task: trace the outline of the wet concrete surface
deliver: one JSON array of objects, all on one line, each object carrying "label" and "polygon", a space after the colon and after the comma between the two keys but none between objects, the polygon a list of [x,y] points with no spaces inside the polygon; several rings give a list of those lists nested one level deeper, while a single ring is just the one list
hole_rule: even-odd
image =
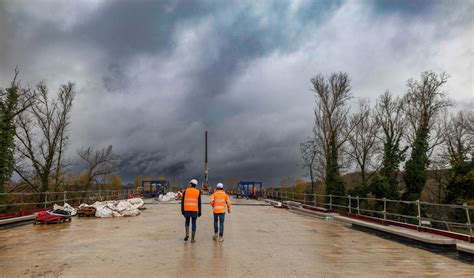
[{"label": "wet concrete surface", "polygon": [[[71,223],[52,225],[30,225],[0,231],[0,276],[11,277],[23,276],[68,277],[123,277],[128,276],[143,277],[340,277],[448,276],[453,277],[473,277],[474,265],[438,254],[355,230],[338,222],[328,221],[295,214],[288,211],[267,206],[233,206],[231,214],[226,216],[225,241],[221,243],[213,241],[212,213],[210,207],[205,204],[203,216],[198,220],[197,243],[183,243],[184,229],[184,220],[179,211],[179,204],[152,204],[138,217],[101,219],[95,218],[74,218]],[[239,200],[242,205],[245,201]]]}]

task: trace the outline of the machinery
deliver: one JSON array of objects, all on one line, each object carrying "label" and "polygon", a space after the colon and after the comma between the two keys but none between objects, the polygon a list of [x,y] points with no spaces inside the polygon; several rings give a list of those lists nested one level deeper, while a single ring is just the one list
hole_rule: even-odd
[{"label": "machinery", "polygon": [[148,198],[157,197],[161,194],[165,194],[169,191],[169,187],[170,187],[169,181],[165,180],[143,180],[141,186],[141,191],[143,195],[143,197]]},{"label": "machinery", "polygon": [[237,186],[237,190],[236,195],[237,198],[253,198],[257,199],[257,198],[262,196],[262,192],[263,184],[262,182],[250,181],[240,181]]}]

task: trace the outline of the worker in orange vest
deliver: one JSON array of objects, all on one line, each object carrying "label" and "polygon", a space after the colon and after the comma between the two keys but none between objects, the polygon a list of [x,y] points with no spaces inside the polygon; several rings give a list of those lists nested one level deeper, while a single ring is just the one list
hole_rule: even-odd
[{"label": "worker in orange vest", "polygon": [[253,194],[252,194],[254,198],[257,198],[257,189],[255,185],[254,184],[252,191]]},{"label": "worker in orange vest", "polygon": [[[223,191],[224,186],[222,183],[218,183],[216,187],[216,191],[212,194],[210,199],[210,203],[213,208],[214,220],[214,234],[213,239],[216,240],[219,238],[219,243],[224,241],[223,235],[224,231],[225,211],[227,205],[227,210],[230,214],[230,206],[231,204],[228,196],[224,190]],[[219,227],[217,226],[219,221]]]},{"label": "worker in orange vest", "polygon": [[186,235],[183,241],[188,241],[189,237],[189,231],[190,219],[192,222],[192,230],[191,243],[195,243],[196,226],[197,218],[201,216],[201,196],[200,191],[195,187],[199,184],[196,179],[192,179],[189,183],[190,186],[186,189],[184,191],[181,203],[181,210],[182,214],[185,218],[185,229]]}]

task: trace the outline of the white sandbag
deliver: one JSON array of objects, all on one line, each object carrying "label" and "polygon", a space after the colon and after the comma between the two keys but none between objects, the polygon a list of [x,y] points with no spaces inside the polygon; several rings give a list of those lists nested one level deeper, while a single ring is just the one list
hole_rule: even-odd
[{"label": "white sandbag", "polygon": [[113,217],[114,215],[114,207],[109,204],[104,204],[106,205],[101,205],[95,206],[96,210],[95,216],[98,217],[102,218],[105,217]]},{"label": "white sandbag", "polygon": [[120,212],[116,211],[112,211],[112,216],[115,217],[122,217],[123,216]]},{"label": "white sandbag", "polygon": [[53,210],[57,210],[58,209],[63,210],[69,212],[71,216],[75,216],[77,214],[77,210],[67,203],[63,203],[65,204],[62,206],[55,204],[53,206]]},{"label": "white sandbag", "polygon": [[81,204],[80,204],[78,208],[81,209],[79,208],[88,207],[92,207],[90,205],[83,203]]},{"label": "white sandbag", "polygon": [[122,200],[118,202],[115,206],[115,210],[119,212],[123,211],[127,209],[130,209],[132,207],[130,203],[128,201]]},{"label": "white sandbag", "polygon": [[140,211],[137,209],[130,206],[130,207],[127,208],[121,211],[120,214],[123,216],[136,216],[140,214]]},{"label": "white sandbag", "polygon": [[137,216],[141,212],[137,209],[144,205],[144,201],[140,198],[132,198],[132,199],[116,201],[112,201],[96,202],[92,205],[82,204],[78,208],[87,207],[92,207],[96,208],[96,212],[95,216],[100,218],[107,217]]},{"label": "white sandbag", "polygon": [[174,200],[176,200],[178,195],[177,193],[171,192],[166,193],[168,194],[163,195],[159,195],[158,200],[159,201],[164,202],[168,202]]},{"label": "white sandbag", "polygon": [[178,195],[177,193],[172,192],[168,192],[166,195],[172,200],[176,200]]},{"label": "white sandbag", "polygon": [[130,198],[132,199],[128,199],[127,201],[132,207],[137,209],[143,207],[144,203],[144,201],[140,198]]},{"label": "white sandbag", "polygon": [[158,200],[158,201],[163,202],[167,202],[171,201],[171,198],[169,196],[165,195],[159,195]]},{"label": "white sandbag", "polygon": [[63,207],[59,205],[55,204],[53,206],[53,210],[62,209],[63,209]]},{"label": "white sandbag", "polygon": [[67,203],[64,203],[64,210],[69,211],[71,214],[71,216],[75,216],[77,214],[77,210]]},{"label": "white sandbag", "polygon": [[140,211],[138,209],[130,208],[129,209],[123,210],[121,213],[121,215],[125,217],[128,216],[136,216],[140,214]]},{"label": "white sandbag", "polygon": [[117,212],[120,213],[120,216],[135,216],[140,214],[140,211],[134,205],[130,204],[129,200],[125,201],[121,201],[117,204],[116,209]]}]

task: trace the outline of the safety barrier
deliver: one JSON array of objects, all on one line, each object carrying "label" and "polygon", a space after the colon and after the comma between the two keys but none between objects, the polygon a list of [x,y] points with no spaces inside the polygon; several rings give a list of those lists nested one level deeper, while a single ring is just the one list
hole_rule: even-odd
[{"label": "safety barrier", "polygon": [[324,195],[290,192],[267,192],[266,197],[270,199],[299,202],[306,206],[314,208],[323,208],[331,211],[358,218],[365,218],[366,220],[388,224],[397,224],[401,226],[417,227],[417,230],[425,230],[427,229],[445,231],[464,235],[473,236],[473,229],[471,220],[474,215],[474,206],[470,206],[465,203],[461,205],[449,204],[443,204],[424,202],[418,200],[414,201],[393,200],[385,198],[372,198],[356,196]]},{"label": "safety barrier", "polygon": [[124,199],[128,197],[129,195],[138,196],[139,192],[133,188],[129,190],[105,190],[83,191],[71,191],[49,192],[24,192],[0,193],[0,217],[9,217],[26,215],[36,211],[50,207],[56,203],[57,204],[69,203],[71,205],[78,205],[81,203],[91,203],[98,201]]}]

